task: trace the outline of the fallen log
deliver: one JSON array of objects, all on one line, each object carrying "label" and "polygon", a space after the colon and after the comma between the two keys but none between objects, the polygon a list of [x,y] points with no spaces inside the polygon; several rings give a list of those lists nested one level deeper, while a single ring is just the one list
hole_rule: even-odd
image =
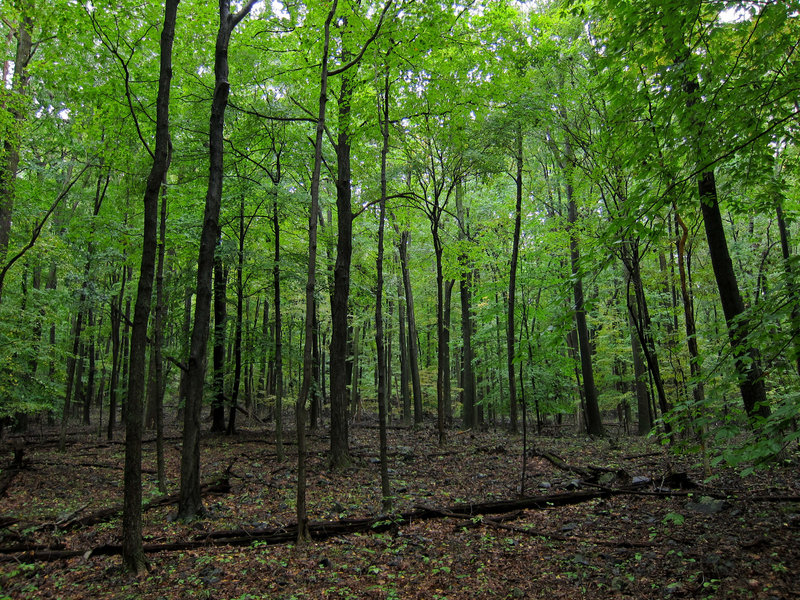
[{"label": "fallen log", "polygon": [[[542,509],[579,503],[598,498],[608,497],[625,491],[595,490],[483,503],[453,505],[443,509],[422,507],[401,514],[333,521],[321,521],[308,523],[311,537],[314,541],[322,541],[330,538],[357,533],[378,533],[388,531],[413,522],[445,517],[457,517],[462,518],[480,514],[497,514],[526,509]],[[146,554],[164,551],[180,551],[211,546],[236,546],[249,545],[255,542],[265,545],[272,545],[293,542],[297,537],[297,526],[295,522],[282,527],[225,530],[199,535],[193,539],[169,543],[147,544],[142,547]],[[19,561],[47,561],[103,555],[116,555],[121,553],[121,545],[103,545],[89,550],[41,550],[14,554],[0,555],[0,562]]]},{"label": "fallen log", "polygon": [[[109,521],[122,513],[122,504],[99,510],[83,517],[43,524],[37,527],[36,530],[44,530],[57,529],[61,531],[65,531]],[[201,486],[201,495],[230,493],[231,487],[227,476]],[[175,493],[144,503],[141,510],[145,511],[160,507],[176,504],[179,500],[179,494]]]}]

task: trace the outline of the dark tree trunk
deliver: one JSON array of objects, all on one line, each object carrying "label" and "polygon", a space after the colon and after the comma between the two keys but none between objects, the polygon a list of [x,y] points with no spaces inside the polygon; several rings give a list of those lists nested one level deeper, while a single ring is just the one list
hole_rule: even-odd
[{"label": "dark tree trunk", "polygon": [[515,324],[516,279],[521,227],[521,217],[523,190],[523,144],[522,127],[518,124],[516,135],[516,170],[514,178],[516,190],[515,217],[511,259],[509,269],[509,280],[507,314],[507,329],[506,333],[507,349],[507,367],[509,387],[510,427],[511,432],[516,433],[518,429],[517,420],[517,395],[514,362],[516,353],[515,346],[516,329]]},{"label": "dark tree trunk", "polygon": [[211,431],[216,433],[225,432],[225,417],[224,413],[225,401],[225,343],[227,319],[227,304],[226,300],[227,290],[226,274],[220,254],[216,253],[214,259],[213,279],[214,311],[213,360],[213,394],[211,409],[211,416],[212,420]]},{"label": "dark tree trunk", "polygon": [[770,413],[762,370],[760,364],[760,352],[747,339],[749,326],[746,319],[741,318],[746,309],[742,300],[727,245],[724,228],[719,207],[714,172],[707,171],[698,176],[698,188],[709,251],[735,361],[736,370],[739,376],[739,387],[746,412],[749,417],[767,417]]},{"label": "dark tree trunk", "polygon": [[398,278],[397,284],[398,312],[398,343],[400,359],[400,395],[402,407],[402,423],[406,426],[410,425],[412,420],[411,395],[409,388],[410,384],[410,368],[409,363],[408,340],[406,332],[406,310],[401,278]]},{"label": "dark tree trunk", "polygon": [[283,462],[284,458],[283,429],[282,413],[283,409],[282,403],[283,399],[283,359],[282,326],[281,282],[280,275],[280,226],[277,191],[273,199],[274,254],[273,281],[275,322],[274,327],[274,384],[275,404],[274,409],[275,431],[275,438],[277,457],[277,462]]},{"label": "dark tree trunk", "polygon": [[145,381],[145,364],[147,333],[157,249],[158,197],[169,163],[169,97],[172,69],[172,51],[178,0],[166,0],[164,24],[161,35],[159,84],[158,88],[155,149],[152,168],[148,177],[144,197],[144,227],[142,247],[142,254],[131,338],[131,363],[129,375],[127,399],[125,403],[126,427],[123,516],[122,521],[122,561],[127,570],[140,574],[147,566],[142,548],[142,525],[141,520],[142,498],[141,459],[142,451],[142,409]]},{"label": "dark tree trunk", "polygon": [[242,372],[242,357],[243,313],[244,306],[243,301],[244,293],[243,270],[245,233],[245,212],[244,194],[240,198],[239,231],[239,243],[237,256],[236,279],[237,309],[234,336],[234,376],[227,430],[227,434],[231,435],[236,432],[236,416]]},{"label": "dark tree trunk", "polygon": [[[472,344],[473,321],[472,316],[472,292],[473,268],[467,254],[463,253],[459,258],[461,273],[459,284],[461,311],[462,354],[461,366],[462,408],[463,425],[467,428],[473,428],[477,425],[476,418],[475,376],[473,367],[474,355]],[[462,242],[468,239],[469,233],[468,213],[463,205],[463,183],[459,182],[456,187],[456,203],[458,219],[460,223],[458,238]]]},{"label": "dark tree trunk", "polygon": [[230,91],[228,55],[228,49],[231,33],[235,27],[250,11],[257,0],[250,0],[235,14],[231,15],[229,0],[220,0],[219,5],[220,22],[215,47],[215,83],[211,111],[209,135],[209,176],[198,260],[194,326],[191,339],[187,378],[187,390],[181,463],[181,480],[178,516],[181,520],[191,520],[203,512],[200,490],[200,417],[205,377],[206,344],[208,339],[211,301],[211,282],[216,242],[219,238],[219,217],[222,193],[224,129],[224,117]]},{"label": "dark tree trunk", "polygon": [[317,228],[319,220],[319,189],[322,159],[322,146],[325,123],[325,111],[327,99],[328,75],[328,59],[330,36],[330,26],[337,8],[337,0],[333,1],[324,25],[324,44],[321,64],[319,110],[315,138],[314,164],[311,182],[311,205],[309,213],[309,251],[307,279],[305,293],[305,338],[303,352],[303,370],[301,386],[295,407],[296,429],[298,448],[296,503],[297,527],[297,541],[300,545],[310,540],[306,500],[306,405],[313,377],[313,327],[315,303],[317,246]]},{"label": "dark tree trunk", "polygon": [[[157,253],[157,262],[155,279],[156,285],[156,303],[153,322],[153,342],[151,351],[154,358],[153,364],[154,370],[153,376],[154,386],[157,474],[159,491],[163,494],[167,493],[166,480],[166,472],[164,450],[164,364],[163,357],[164,335],[163,330],[166,317],[166,303],[164,289],[164,273],[167,206],[167,184],[165,171],[162,187],[159,226],[159,237]],[[168,165],[171,157],[171,151],[168,160]]]},{"label": "dark tree trunk", "polygon": [[452,290],[454,286],[455,280],[448,280],[445,284],[443,335],[444,333],[444,355],[443,360],[445,367],[443,382],[444,416],[446,426],[451,426],[453,421],[452,390],[451,377],[451,362],[450,339],[452,296]]},{"label": "dark tree trunk", "polygon": [[[331,309],[332,333],[330,348],[331,417],[330,466],[336,470],[350,465],[347,407],[347,350],[349,321],[348,316],[352,248],[351,165],[351,142],[350,138],[351,102],[353,94],[353,74],[347,73],[342,76],[338,108],[339,130],[336,146],[337,167],[336,188],[337,223],[337,252],[334,273],[334,288]],[[349,55],[345,52],[343,57],[347,59]]]},{"label": "dark tree trunk", "polygon": [[[634,374],[633,389],[637,399],[638,425],[638,435],[647,436],[652,431],[653,421],[650,409],[650,400],[646,382],[647,372],[642,359],[642,351],[638,331],[640,322],[635,297],[630,299],[630,292],[626,291],[626,301],[630,331],[632,359]],[[630,270],[625,266],[626,284],[630,277]]]},{"label": "dark tree trunk", "polygon": [[[566,193],[568,204],[568,214],[570,241],[570,257],[573,282],[574,308],[582,377],[583,381],[583,393],[585,402],[587,431],[593,435],[604,435],[594,378],[584,300],[583,283],[580,271],[580,258],[578,234],[576,229],[577,223],[577,213],[571,180],[568,175],[566,186]],[[567,141],[567,168],[572,169],[571,150]]]},{"label": "dark tree trunk", "polygon": [[423,419],[422,395],[419,368],[419,349],[413,298],[408,261],[408,245],[409,231],[403,231],[400,237],[399,250],[406,305],[406,314],[408,326],[408,352],[411,382],[413,394],[414,425],[422,424]]},{"label": "dark tree trunk", "polygon": [[109,388],[109,416],[107,426],[107,439],[112,441],[115,424],[117,408],[117,399],[119,383],[120,359],[120,328],[122,313],[122,300],[125,293],[127,269],[123,268],[122,271],[120,292],[117,296],[111,299],[111,331],[112,353],[112,364]]},{"label": "dark tree trunk", "polygon": [[387,407],[388,401],[386,341],[383,325],[383,298],[384,280],[383,269],[385,220],[387,189],[387,157],[389,149],[389,94],[390,90],[389,67],[385,71],[383,93],[379,100],[379,124],[382,135],[381,162],[381,191],[379,215],[378,245],[376,263],[377,278],[375,320],[375,335],[377,354],[377,373],[378,377],[377,396],[379,419],[379,449],[382,510],[387,515],[392,509],[392,500],[388,469],[387,434]]},{"label": "dark tree trunk", "polygon": [[[4,263],[7,250],[12,223],[12,217],[15,195],[15,186],[20,157],[19,151],[21,132],[13,131],[10,135],[4,136],[2,157],[0,158],[4,163],[0,172],[0,258]],[[33,25],[32,17],[23,10],[16,31],[17,42],[11,91],[13,96],[10,113],[13,120],[12,130],[20,127],[25,115],[23,108],[29,80],[28,65],[32,55],[33,46],[31,36]]]},{"label": "dark tree trunk", "polygon": [[782,206],[782,199],[779,198],[776,207],[776,214],[779,231],[785,275],[787,282],[787,289],[791,304],[791,320],[790,322],[795,355],[795,368],[798,374],[800,374],[800,296],[797,285],[796,276],[791,264],[790,239],[786,222],[784,218]]}]

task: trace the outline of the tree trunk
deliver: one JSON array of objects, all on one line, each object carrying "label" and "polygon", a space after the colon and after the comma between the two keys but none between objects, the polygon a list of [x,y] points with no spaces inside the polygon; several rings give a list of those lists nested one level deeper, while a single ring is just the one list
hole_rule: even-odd
[{"label": "tree trunk", "polygon": [[758,417],[767,418],[770,413],[758,349],[747,340],[749,326],[746,320],[742,318],[745,309],[740,293],[727,245],[724,228],[719,207],[714,173],[712,169],[698,176],[698,188],[709,251],[735,361],[736,370],[739,376],[739,386],[746,413],[751,418]]},{"label": "tree trunk", "polygon": [[[587,432],[593,435],[603,435],[603,429],[594,379],[588,330],[584,305],[583,281],[580,271],[580,260],[579,243],[577,229],[577,212],[571,179],[568,175],[566,185],[566,193],[568,204],[568,215],[570,242],[570,259],[573,282],[574,310],[583,383],[583,393],[586,407]],[[566,141],[567,168],[572,168],[571,149]]]},{"label": "tree trunk", "polygon": [[408,339],[406,333],[406,315],[405,300],[402,285],[402,278],[398,278],[397,282],[398,314],[398,343],[400,359],[400,395],[402,407],[402,423],[406,426],[410,425],[412,421],[411,396],[409,388],[410,384],[410,371],[408,345]]},{"label": "tree trunk", "polygon": [[514,179],[516,190],[515,217],[511,259],[509,269],[509,280],[507,314],[507,329],[506,333],[507,345],[507,366],[509,385],[510,428],[512,433],[516,433],[518,429],[517,420],[517,399],[514,361],[516,353],[515,348],[515,315],[516,279],[521,227],[521,217],[523,190],[523,142],[522,127],[518,124],[516,135],[516,171]]},{"label": "tree trunk", "polygon": [[[342,76],[338,108],[339,130],[336,146],[337,167],[336,188],[337,223],[337,252],[334,273],[334,289],[331,310],[332,332],[330,349],[331,417],[330,463],[332,468],[339,469],[348,466],[351,461],[349,454],[349,437],[347,411],[347,383],[346,366],[349,319],[348,315],[352,248],[351,165],[351,142],[350,138],[351,102],[353,94],[353,74],[347,73]],[[344,52],[345,61],[349,56],[348,52]]]},{"label": "tree trunk", "polygon": [[387,361],[383,323],[383,292],[384,280],[383,269],[385,220],[387,189],[387,158],[389,150],[389,96],[390,88],[389,69],[387,65],[385,72],[382,98],[379,95],[379,124],[382,135],[381,162],[381,192],[379,214],[378,245],[376,263],[377,278],[375,320],[375,335],[377,354],[377,371],[378,377],[377,396],[379,419],[379,449],[382,510],[385,515],[392,511],[392,501],[388,470],[387,433],[387,405],[388,401],[387,384]]},{"label": "tree trunk", "polygon": [[301,385],[295,408],[297,444],[298,448],[296,509],[297,521],[297,543],[302,544],[310,540],[306,500],[306,404],[312,382],[313,358],[313,326],[315,303],[317,247],[317,228],[319,220],[319,189],[322,159],[322,146],[325,123],[325,111],[327,99],[328,75],[328,57],[330,37],[330,26],[337,8],[337,0],[333,1],[324,25],[324,42],[321,66],[319,108],[315,138],[314,164],[311,182],[311,205],[309,213],[309,250],[307,280],[305,291],[305,338],[303,352],[303,372]]},{"label": "tree trunk", "polygon": [[413,296],[411,285],[407,251],[408,245],[409,231],[402,231],[399,248],[401,266],[406,305],[406,313],[408,325],[408,348],[410,372],[413,393],[414,421],[415,426],[423,423],[422,393],[419,369],[419,350]]},{"label": "tree trunk", "polygon": [[452,290],[454,286],[455,280],[448,280],[445,284],[444,313],[444,351],[445,355],[443,361],[446,367],[444,372],[443,385],[444,411],[445,425],[449,427],[452,425],[453,419],[451,372],[450,330],[451,324]]},{"label": "tree trunk", "polygon": [[278,203],[278,195],[276,191],[273,202],[274,252],[273,281],[275,322],[274,327],[274,387],[275,401],[274,410],[276,451],[278,462],[283,462],[284,458],[283,429],[282,413],[283,409],[282,403],[283,399],[283,355],[282,332],[282,313],[280,267],[280,225]]},{"label": "tree trunk", "polygon": [[142,406],[145,382],[145,362],[148,324],[157,248],[158,196],[168,168],[169,158],[169,98],[172,70],[172,51],[178,0],[166,0],[164,24],[161,35],[160,56],[160,69],[157,104],[155,152],[144,195],[144,226],[141,261],[131,338],[131,364],[129,374],[127,399],[125,403],[126,423],[123,517],[122,522],[122,561],[126,569],[139,574],[147,567],[142,547],[142,525],[141,520],[142,498],[141,461],[142,445]]},{"label": "tree trunk", "polygon": [[225,417],[224,413],[225,403],[225,344],[227,320],[227,287],[226,274],[220,254],[216,253],[214,257],[214,275],[213,279],[214,311],[213,362],[213,395],[211,409],[211,415],[212,421],[211,432],[220,433],[225,431]]},{"label": "tree trunk", "polygon": [[119,375],[121,358],[120,354],[120,328],[122,313],[122,299],[125,293],[127,270],[123,267],[122,271],[120,292],[117,296],[111,299],[111,331],[112,353],[112,364],[109,388],[109,416],[107,426],[107,438],[109,441],[113,439],[117,408],[117,398],[119,383]]},{"label": "tree trunk", "polygon": [[242,343],[244,285],[243,278],[244,245],[246,232],[245,227],[245,211],[244,194],[240,198],[239,231],[239,243],[237,256],[236,279],[237,309],[234,336],[234,377],[228,421],[227,434],[231,435],[236,433],[236,416],[242,372]]},{"label": "tree trunk", "polygon": [[24,6],[17,28],[17,44],[14,65],[14,72],[11,89],[12,98],[9,111],[14,122],[11,135],[5,137],[3,144],[3,154],[0,158],[4,163],[0,172],[0,261],[5,261],[12,223],[12,217],[15,195],[15,186],[20,157],[19,151],[21,132],[13,130],[20,127],[25,117],[24,109],[29,79],[28,65],[32,55],[32,47],[31,33],[33,26],[32,16],[24,10],[27,3],[20,3]]},{"label": "tree trunk", "polygon": [[[473,428],[477,425],[476,418],[475,377],[473,365],[474,359],[474,354],[472,346],[472,283],[474,270],[468,256],[465,251],[459,258],[461,269],[459,284],[461,311],[462,355],[461,367],[462,407],[463,426],[467,428]],[[469,231],[468,214],[463,205],[463,183],[459,182],[456,187],[456,203],[458,220],[460,224],[458,238],[462,242],[469,238]]]},{"label": "tree trunk", "polygon": [[228,49],[231,33],[235,27],[250,11],[257,0],[250,0],[235,14],[231,15],[229,0],[219,0],[220,23],[215,46],[215,85],[212,102],[209,133],[209,176],[198,260],[194,326],[192,333],[189,358],[187,362],[187,390],[181,462],[181,480],[178,519],[189,521],[203,512],[200,490],[200,415],[204,387],[206,347],[209,330],[211,295],[211,282],[216,242],[219,238],[219,217],[222,193],[224,129],[224,117],[230,89],[228,55]]}]

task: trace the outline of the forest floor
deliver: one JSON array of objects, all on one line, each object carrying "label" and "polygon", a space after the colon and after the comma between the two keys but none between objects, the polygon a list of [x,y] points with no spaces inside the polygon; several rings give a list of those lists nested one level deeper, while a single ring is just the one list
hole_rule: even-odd
[{"label": "forest floor", "polygon": [[[396,511],[416,514],[392,526],[389,518],[371,522],[366,532],[336,535],[299,546],[291,542],[277,543],[275,534],[295,520],[296,446],[287,442],[287,460],[278,464],[273,433],[252,429],[233,436],[203,436],[202,481],[226,475],[230,485],[204,497],[207,516],[188,524],[174,522],[175,504],[150,508],[144,511],[145,545],[184,543],[176,549],[148,552],[150,572],[138,577],[123,573],[113,545],[119,544],[121,527],[118,513],[89,525],[95,512],[121,503],[124,445],[101,441],[87,432],[73,432],[66,453],[58,453],[54,435],[28,434],[21,468],[11,470],[13,435],[0,444],[0,483],[12,476],[0,505],[0,599],[77,598],[151,599],[206,598],[220,600],[319,598],[571,598],[800,598],[800,477],[796,452],[788,463],[744,478],[722,468],[706,483],[696,457],[679,458],[651,441],[625,437],[593,440],[575,435],[532,436],[524,494],[545,500],[512,510],[486,503],[520,499],[522,438],[502,432],[450,432],[447,445],[439,448],[432,428],[389,430],[389,466]],[[308,495],[310,521],[349,522],[381,516],[377,428],[353,425],[351,432],[352,468],[333,474],[326,468],[326,439],[316,432],[310,436]],[[169,492],[178,491],[181,440],[173,431],[166,444]],[[144,445],[144,501],[157,499],[154,442]],[[221,534],[216,542],[211,532],[240,530]],[[73,549],[77,557],[57,558]],[[460,512],[465,503],[480,503]]]}]

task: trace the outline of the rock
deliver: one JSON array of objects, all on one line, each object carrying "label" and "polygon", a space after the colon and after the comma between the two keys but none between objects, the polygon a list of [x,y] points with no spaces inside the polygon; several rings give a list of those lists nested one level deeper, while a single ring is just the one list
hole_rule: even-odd
[{"label": "rock", "polygon": [[549,482],[543,481],[539,483],[538,486],[541,489],[550,489],[552,486]]},{"label": "rock", "polygon": [[582,488],[580,480],[576,479],[572,479],[566,483],[565,488],[568,490],[574,490]]},{"label": "rock", "polygon": [[715,499],[707,496],[701,496],[697,502],[693,501],[687,502],[686,507],[689,510],[703,514],[716,514],[730,507],[730,505],[724,500]]},{"label": "rock", "polygon": [[643,485],[647,484],[651,482],[651,478],[644,476],[634,476],[631,481],[632,486],[633,485]]}]

